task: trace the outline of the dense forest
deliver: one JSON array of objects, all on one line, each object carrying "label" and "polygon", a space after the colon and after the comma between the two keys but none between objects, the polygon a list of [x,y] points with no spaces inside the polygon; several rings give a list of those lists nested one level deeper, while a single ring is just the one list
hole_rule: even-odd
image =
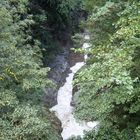
[{"label": "dense forest", "polygon": [[[49,87],[55,87],[55,84],[48,77],[48,72],[52,70],[48,67],[48,63],[51,63],[52,59],[60,50],[59,42],[64,42],[76,35],[80,36],[85,29],[88,30],[90,37],[90,48],[84,50],[80,49],[74,50],[79,52],[88,54],[88,58],[85,65],[76,75],[73,84],[74,87],[79,87],[74,96],[75,107],[74,112],[75,117],[80,120],[91,121],[99,121],[97,128],[85,133],[84,137],[72,137],[71,140],[140,140],[140,51],[140,4],[139,0],[1,0],[0,3],[0,140],[61,140],[62,138],[51,120],[49,108],[44,105],[43,100],[44,88]],[[77,42],[83,42],[82,36]]]}]

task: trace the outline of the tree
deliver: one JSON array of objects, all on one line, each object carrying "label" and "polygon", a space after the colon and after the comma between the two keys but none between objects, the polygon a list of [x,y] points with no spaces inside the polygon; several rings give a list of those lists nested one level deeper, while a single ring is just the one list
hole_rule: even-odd
[{"label": "tree", "polygon": [[56,140],[60,139],[57,133],[53,129],[48,117],[43,115],[44,110],[43,106],[40,101],[42,93],[43,93],[42,89],[46,86],[51,86],[51,81],[46,78],[49,68],[43,68],[41,52],[35,39],[32,44],[32,38],[30,34],[30,26],[35,22],[31,19],[32,15],[28,13],[28,0],[1,0],[0,5],[0,17],[1,21],[0,22],[0,129],[1,127],[0,138],[2,140],[36,140]]},{"label": "tree", "polygon": [[102,6],[96,10],[96,13],[92,13],[87,23],[87,26],[91,32],[91,42],[92,46],[89,51],[90,57],[85,68],[79,72],[75,83],[80,89],[75,96],[76,108],[75,113],[78,118],[86,120],[99,120],[100,123],[98,127],[98,131],[91,131],[85,135],[84,140],[122,140],[120,139],[126,140],[130,139],[133,140],[137,140],[140,138],[139,131],[139,127],[140,123],[139,119],[140,115],[139,106],[139,69],[140,65],[139,54],[140,27],[139,25],[140,21],[139,10],[139,1],[115,1],[113,2],[107,2]]}]

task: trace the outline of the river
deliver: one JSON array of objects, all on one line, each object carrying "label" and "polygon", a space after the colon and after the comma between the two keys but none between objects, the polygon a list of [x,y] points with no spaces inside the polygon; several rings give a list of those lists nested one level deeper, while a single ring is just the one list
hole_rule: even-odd
[{"label": "river", "polygon": [[[98,123],[99,122],[92,122],[78,121],[74,118],[73,111],[74,108],[70,105],[72,98],[72,91],[73,87],[72,84],[75,73],[80,69],[81,69],[81,67],[85,65],[85,62],[77,62],[75,65],[70,68],[70,72],[71,71],[66,79],[66,80],[65,84],[61,87],[60,88],[58,92],[57,100],[58,104],[50,109],[51,111],[55,112],[56,116],[58,117],[62,124],[62,130],[63,128],[62,134],[63,140],[66,140],[72,136],[79,136],[77,135],[83,136],[84,132],[84,131],[88,131],[94,128]],[[86,49],[90,47],[90,43],[89,45],[88,41],[90,38],[89,34],[84,36],[85,42],[82,47],[84,49]],[[85,53],[85,60],[87,59],[87,55]]]}]

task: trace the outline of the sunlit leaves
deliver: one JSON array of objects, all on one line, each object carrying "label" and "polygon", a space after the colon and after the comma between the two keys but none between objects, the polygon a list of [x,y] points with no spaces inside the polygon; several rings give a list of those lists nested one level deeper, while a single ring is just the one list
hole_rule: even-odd
[{"label": "sunlit leaves", "polygon": [[[91,39],[92,46],[89,52],[90,56],[86,67],[78,73],[76,78],[75,83],[80,89],[75,96],[75,100],[77,104],[75,112],[77,117],[81,119],[90,120],[96,119],[100,121],[100,127],[97,133],[91,132],[87,133],[83,140],[93,140],[91,139],[100,140],[108,139],[115,140],[125,140],[129,139],[134,140],[139,140],[139,126],[140,122],[139,119],[140,115],[139,111],[139,101],[140,93],[139,82],[140,72],[139,74],[140,66],[139,54],[140,42],[139,44],[140,36],[140,23],[139,2],[135,2],[123,1],[118,2],[114,1],[114,3],[107,2],[106,4],[94,12],[89,19],[87,25],[92,34]],[[117,6],[119,5],[123,8]]]}]

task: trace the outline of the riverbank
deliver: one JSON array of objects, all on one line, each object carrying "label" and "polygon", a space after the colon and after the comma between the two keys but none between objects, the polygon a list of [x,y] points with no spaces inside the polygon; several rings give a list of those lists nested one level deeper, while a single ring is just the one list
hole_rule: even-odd
[{"label": "riverbank", "polygon": [[[64,70],[68,70],[64,72],[67,72],[67,76],[62,78],[66,78],[66,80],[62,86],[59,89],[56,95],[55,95],[57,100],[57,104],[53,106],[50,110],[55,113],[55,114],[61,122],[62,129],[63,129],[61,134],[63,138],[63,140],[65,140],[71,137],[72,136],[79,136],[77,135],[83,136],[83,132],[85,131],[89,131],[90,130],[97,125],[97,122],[91,122],[77,121],[74,116],[73,113],[73,109],[75,108],[71,106],[71,104],[73,97],[73,86],[72,84],[74,76],[77,72],[79,70],[84,66],[85,62],[84,63],[84,58],[88,56],[87,55],[83,55],[69,51],[71,50],[69,48],[68,58],[70,59],[67,59],[69,68],[66,69],[66,66]],[[88,47],[88,43],[84,43],[83,45],[83,49],[85,49]],[[83,39],[88,40],[87,35],[85,35]],[[58,67],[57,69],[59,69]],[[63,63],[62,64],[63,66]]]}]

